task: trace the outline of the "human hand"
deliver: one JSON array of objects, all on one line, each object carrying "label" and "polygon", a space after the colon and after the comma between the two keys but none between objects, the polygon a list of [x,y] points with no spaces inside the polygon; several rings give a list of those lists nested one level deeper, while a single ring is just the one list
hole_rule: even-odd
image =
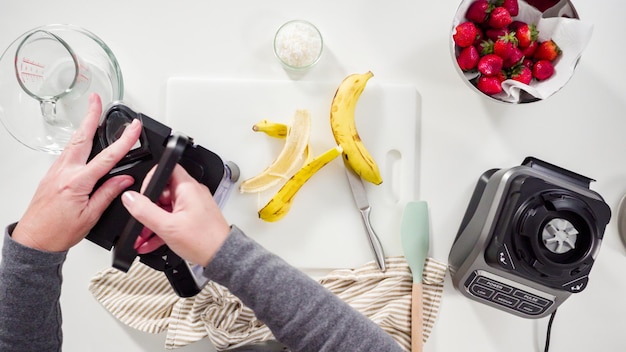
[{"label": "human hand", "polygon": [[100,97],[96,94],[92,94],[89,99],[88,111],[82,123],[72,136],[66,147],[50,168],[41,181],[25,213],[18,223],[12,234],[12,238],[23,245],[43,251],[56,252],[67,250],[79,242],[96,223],[109,204],[125,189],[134,183],[132,176],[126,175],[114,177],[108,180],[93,193],[94,187],[98,180],[109,172],[132,148],[138,139],[141,132],[140,120],[134,120],[117,141],[102,151],[87,164],[87,160],[91,152],[93,139],[98,126],[102,108]]},{"label": "human hand", "polygon": [[[176,165],[169,183],[157,203],[152,202],[145,196],[135,191],[126,191],[122,197],[123,204],[132,216],[147,228],[140,235],[136,243],[142,243],[137,249],[138,253],[143,254],[151,252],[165,243],[179,256],[195,264],[206,266],[214,256],[228,236],[230,228],[208,188],[190,176],[180,165]],[[144,181],[144,187],[148,183],[151,176],[150,173]],[[148,238],[153,232],[159,235]]]}]

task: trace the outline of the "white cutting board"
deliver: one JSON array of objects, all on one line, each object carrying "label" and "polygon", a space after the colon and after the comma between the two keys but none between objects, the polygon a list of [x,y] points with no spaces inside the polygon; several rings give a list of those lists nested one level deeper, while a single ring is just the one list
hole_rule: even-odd
[{"label": "white cutting board", "polygon": [[[296,109],[308,109],[313,116],[310,143],[315,156],[335,145],[329,122],[330,105],[339,82],[322,83],[297,81],[219,80],[180,77],[169,79],[167,86],[166,117],[168,126],[193,138],[195,142],[215,152],[224,159],[235,162],[241,170],[240,181],[252,177],[271,164],[282,148],[283,141],[252,131],[252,125],[263,118],[289,124]],[[268,223],[258,218],[257,212],[279,187],[258,195],[239,193],[237,184],[223,209],[229,222],[237,225],[248,235],[293,265],[304,270],[321,270],[356,267],[373,260],[360,215],[354,204],[341,158],[337,158],[314,175],[299,191],[287,216],[278,222]],[[357,128],[362,139],[381,169],[383,183],[379,186],[365,183],[372,209],[371,220],[387,256],[402,255],[399,230],[404,204],[418,198],[418,157],[420,109],[420,98],[415,86],[382,84],[374,76],[368,83],[357,106],[356,115]]]}]

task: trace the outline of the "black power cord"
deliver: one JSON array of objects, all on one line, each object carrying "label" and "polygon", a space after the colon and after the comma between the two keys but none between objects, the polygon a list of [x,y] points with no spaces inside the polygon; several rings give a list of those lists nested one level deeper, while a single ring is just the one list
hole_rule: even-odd
[{"label": "black power cord", "polygon": [[544,352],[548,352],[549,350],[550,341],[551,335],[552,326],[556,313],[556,309],[551,315],[549,320],[547,329],[545,345]]}]

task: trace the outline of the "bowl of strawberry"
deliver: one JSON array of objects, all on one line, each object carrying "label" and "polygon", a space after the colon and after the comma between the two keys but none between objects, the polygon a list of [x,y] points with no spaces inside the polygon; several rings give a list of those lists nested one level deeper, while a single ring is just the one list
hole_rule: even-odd
[{"label": "bowl of strawberry", "polygon": [[[577,13],[569,1],[547,0],[464,0],[459,7],[453,22],[451,37],[452,50],[457,68],[463,79],[482,94],[499,101],[510,103],[527,103],[543,100],[562,88],[571,77],[583,51],[591,36],[592,26],[579,20]],[[548,13],[552,17],[545,17]]]}]

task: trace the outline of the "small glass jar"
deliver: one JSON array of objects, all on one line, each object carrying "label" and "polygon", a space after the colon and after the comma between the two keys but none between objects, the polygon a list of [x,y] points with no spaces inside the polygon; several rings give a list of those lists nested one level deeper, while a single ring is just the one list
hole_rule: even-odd
[{"label": "small glass jar", "polygon": [[318,29],[314,25],[307,21],[301,20],[292,20],[284,24],[278,29],[274,38],[274,53],[281,63],[287,68],[295,70],[301,70],[309,68],[316,64],[319,60],[323,51],[323,41],[322,36]]}]

